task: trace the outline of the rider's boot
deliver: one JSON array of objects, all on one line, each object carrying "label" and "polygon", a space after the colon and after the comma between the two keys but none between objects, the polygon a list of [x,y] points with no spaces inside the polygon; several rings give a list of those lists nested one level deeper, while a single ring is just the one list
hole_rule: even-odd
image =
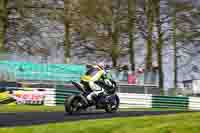
[{"label": "rider's boot", "polygon": [[94,105],[95,103],[95,96],[96,94],[92,92],[87,96],[87,98],[89,105]]}]

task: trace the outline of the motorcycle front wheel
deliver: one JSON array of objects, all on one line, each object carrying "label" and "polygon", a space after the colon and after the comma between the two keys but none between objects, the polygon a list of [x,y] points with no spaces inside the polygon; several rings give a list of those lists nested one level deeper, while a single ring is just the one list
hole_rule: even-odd
[{"label": "motorcycle front wheel", "polygon": [[65,101],[64,106],[65,104],[65,112],[69,114],[72,114],[74,112],[79,112],[81,109],[81,107],[83,104],[82,100],[80,96],[71,96],[65,99]]},{"label": "motorcycle front wheel", "polygon": [[105,107],[105,111],[108,113],[114,113],[118,110],[120,102],[120,100],[118,96],[116,95],[112,96],[110,99],[109,97],[109,102],[107,103]]}]

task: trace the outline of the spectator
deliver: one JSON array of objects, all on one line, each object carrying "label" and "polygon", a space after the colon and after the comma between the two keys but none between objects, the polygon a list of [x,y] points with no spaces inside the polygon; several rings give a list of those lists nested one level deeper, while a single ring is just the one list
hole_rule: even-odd
[{"label": "spectator", "polygon": [[131,65],[129,65],[128,70],[128,84],[136,84],[137,82],[136,81],[136,77],[135,72],[133,72]]}]

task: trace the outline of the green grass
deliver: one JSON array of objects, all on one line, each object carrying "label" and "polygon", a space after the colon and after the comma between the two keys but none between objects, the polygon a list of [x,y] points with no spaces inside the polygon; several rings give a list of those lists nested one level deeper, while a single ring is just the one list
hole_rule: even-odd
[{"label": "green grass", "polygon": [[11,112],[49,112],[60,111],[64,111],[64,106],[57,106],[53,107],[49,106],[45,106],[29,105],[0,105],[0,113]]},{"label": "green grass", "polygon": [[121,111],[171,111],[175,110],[180,111],[188,111],[185,109],[171,108],[128,108],[126,109],[118,109]]},{"label": "green grass", "polygon": [[105,119],[101,120],[93,120],[74,122],[57,123],[44,125],[34,126],[23,127],[7,128],[0,128],[0,133],[199,133],[200,131],[200,113],[184,113],[182,114],[171,115],[159,116],[137,117],[123,118]]},{"label": "green grass", "polygon": [[[0,113],[13,112],[51,112],[60,111],[64,111],[64,105],[62,106],[63,105],[51,107],[47,106],[43,106],[31,105],[8,105],[10,106],[6,105],[0,105]],[[148,109],[120,109],[120,111],[158,111],[173,110],[181,110],[179,109],[164,109],[154,108],[150,108]]]}]

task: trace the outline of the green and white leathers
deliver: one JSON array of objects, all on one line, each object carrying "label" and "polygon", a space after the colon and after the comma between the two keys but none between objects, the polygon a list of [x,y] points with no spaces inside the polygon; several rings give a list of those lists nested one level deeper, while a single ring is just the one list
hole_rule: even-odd
[{"label": "green and white leathers", "polygon": [[105,91],[104,88],[103,88],[95,83],[95,81],[98,81],[102,79],[103,78],[104,78],[104,82],[108,85],[112,85],[112,84],[108,78],[107,74],[106,73],[106,72],[102,66],[98,65],[93,65],[86,73],[85,75],[81,77],[81,81],[88,82],[88,84],[90,88],[92,91],[87,97],[87,98],[90,102],[92,100],[92,96],[95,95],[97,95]]},{"label": "green and white leathers", "polygon": [[85,75],[81,77],[81,80],[87,82],[93,81],[94,82],[100,80],[101,78],[105,73],[104,69],[98,65],[92,65],[94,66],[90,66],[92,67],[87,71]]}]

